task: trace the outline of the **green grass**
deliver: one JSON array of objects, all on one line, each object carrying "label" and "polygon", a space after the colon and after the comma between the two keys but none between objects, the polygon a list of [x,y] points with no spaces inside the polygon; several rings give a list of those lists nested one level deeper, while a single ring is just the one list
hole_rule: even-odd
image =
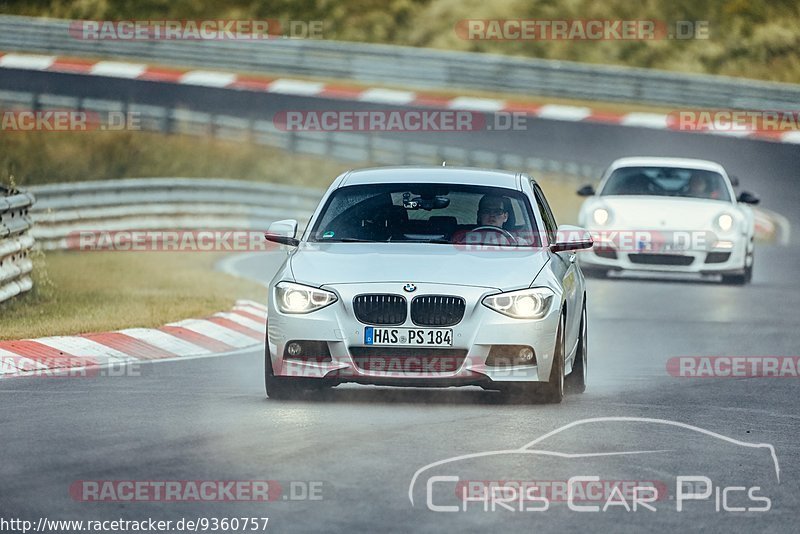
[{"label": "green grass", "polygon": [[[662,0],[608,0],[602,3],[591,0],[351,0],[344,2],[313,0],[275,0],[259,2],[248,0],[152,0],[142,3],[125,0],[0,0],[0,11],[13,14],[104,20],[139,19],[266,18],[283,20],[323,21],[323,38],[485,52],[603,64],[622,65],[678,71],[727,75],[795,83],[800,81],[800,4],[795,0],[677,0],[666,2]],[[607,19],[677,21],[708,21],[709,39],[691,40],[621,41],[477,41],[460,39],[454,30],[456,23],[464,19]]]},{"label": "green grass", "polygon": [[17,187],[47,183],[157,176],[164,177],[221,177],[324,188],[349,165],[312,156],[289,154],[279,149],[204,137],[185,136],[140,132],[24,132],[0,133],[0,183],[9,182],[12,175]]},{"label": "green grass", "polygon": [[263,302],[266,296],[266,288],[256,283],[217,272],[212,269],[214,262],[222,256],[218,253],[190,252],[63,252],[34,253],[34,290],[0,305],[0,339],[16,339],[108,331],[131,327],[154,327],[186,318],[207,316],[215,312],[229,310],[237,298],[246,298]]}]

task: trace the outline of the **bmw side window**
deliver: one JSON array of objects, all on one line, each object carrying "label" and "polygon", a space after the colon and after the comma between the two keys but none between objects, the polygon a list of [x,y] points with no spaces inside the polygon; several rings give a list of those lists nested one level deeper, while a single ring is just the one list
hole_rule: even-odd
[{"label": "bmw side window", "polygon": [[531,184],[534,190],[535,196],[537,201],[537,205],[546,228],[549,243],[554,243],[556,238],[557,226],[556,220],[550,208],[540,187],[536,184],[532,182]]}]

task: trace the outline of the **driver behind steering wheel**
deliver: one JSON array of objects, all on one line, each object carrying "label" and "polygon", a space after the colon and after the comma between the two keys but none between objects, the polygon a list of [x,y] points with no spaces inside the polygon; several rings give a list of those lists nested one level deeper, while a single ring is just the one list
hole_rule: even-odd
[{"label": "driver behind steering wheel", "polygon": [[479,202],[478,211],[478,222],[479,226],[494,226],[503,228],[509,217],[508,213],[505,208],[504,198],[501,196],[487,194],[483,196]]}]

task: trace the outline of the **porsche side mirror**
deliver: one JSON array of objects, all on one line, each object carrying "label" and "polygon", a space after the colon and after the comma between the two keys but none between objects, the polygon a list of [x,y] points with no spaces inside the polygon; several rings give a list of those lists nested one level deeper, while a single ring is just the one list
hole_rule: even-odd
[{"label": "porsche side mirror", "polygon": [[586,197],[596,195],[595,190],[593,186],[591,185],[586,185],[577,190],[577,194],[580,196]]},{"label": "porsche side mirror", "polygon": [[753,193],[746,191],[742,191],[737,198],[737,202],[748,204],[755,205],[759,204],[760,200],[758,196]]}]

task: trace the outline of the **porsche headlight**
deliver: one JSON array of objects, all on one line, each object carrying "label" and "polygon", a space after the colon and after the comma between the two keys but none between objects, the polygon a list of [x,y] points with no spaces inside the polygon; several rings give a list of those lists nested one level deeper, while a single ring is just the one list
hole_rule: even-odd
[{"label": "porsche headlight", "polygon": [[281,282],[276,285],[275,291],[276,305],[281,312],[291,314],[302,314],[311,312],[325,307],[335,302],[337,299],[336,295],[331,292],[299,284],[288,282]]},{"label": "porsche headlight", "polygon": [[493,310],[513,318],[524,319],[540,319],[544,317],[549,310],[554,294],[550,289],[544,288],[533,288],[492,295],[488,296],[483,299],[483,304]]},{"label": "porsche headlight", "polygon": [[723,213],[717,217],[715,222],[718,228],[724,232],[728,231],[732,228],[734,221],[733,217],[727,213]]},{"label": "porsche headlight", "polygon": [[595,223],[599,225],[603,225],[607,223],[610,217],[609,211],[603,208],[598,208],[593,211],[592,217]]}]

